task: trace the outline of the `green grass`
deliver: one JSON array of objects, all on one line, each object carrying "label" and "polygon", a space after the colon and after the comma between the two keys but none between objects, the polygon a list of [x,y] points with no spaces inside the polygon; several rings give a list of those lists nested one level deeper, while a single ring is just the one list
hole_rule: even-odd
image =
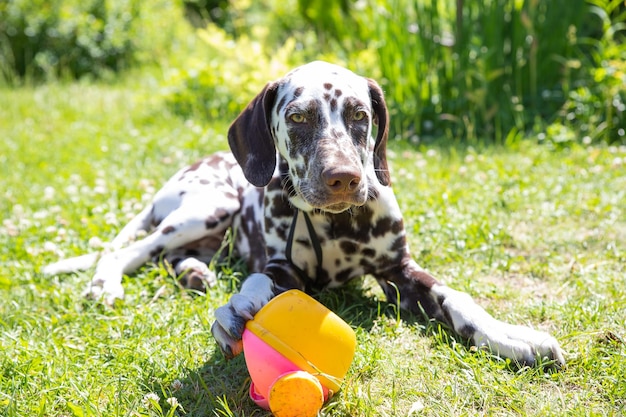
[{"label": "green grass", "polygon": [[[393,142],[390,151],[395,185],[417,261],[457,289],[467,291],[499,318],[553,332],[567,352],[568,365],[563,370],[516,369],[484,352],[474,350],[446,330],[411,316],[401,321],[370,278],[350,289],[323,293],[321,299],[356,328],[358,350],[343,389],[321,412],[325,416],[623,415],[626,411],[626,303],[624,298],[626,254],[626,148],[599,146],[555,149],[526,140],[511,148],[438,146],[417,149]],[[38,272],[43,265],[64,256],[80,254],[109,239],[178,167],[226,145],[225,133],[228,121],[182,120],[165,110],[153,79],[138,75],[118,84],[68,84],[0,91],[0,219],[0,416],[266,416],[247,399],[248,378],[242,357],[226,362],[217,350],[209,330],[214,310],[228,299],[242,275],[226,264],[220,270],[221,282],[204,297],[180,290],[162,265],[151,265],[125,280],[126,299],[111,309],[82,299],[80,293],[90,273],[46,279]],[[180,406],[173,408],[166,399],[175,397]]]}]

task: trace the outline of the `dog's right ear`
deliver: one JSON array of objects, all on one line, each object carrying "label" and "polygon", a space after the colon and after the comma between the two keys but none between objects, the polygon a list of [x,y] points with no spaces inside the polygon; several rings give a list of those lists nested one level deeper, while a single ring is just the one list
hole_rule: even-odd
[{"label": "dog's right ear", "polygon": [[382,89],[373,79],[367,79],[371,101],[372,108],[374,112],[375,123],[378,123],[378,128],[374,151],[374,165],[379,182],[383,185],[388,186],[391,182],[386,154],[386,147],[388,139],[388,134],[389,130],[388,123],[389,116]]},{"label": "dog's right ear", "polygon": [[242,169],[247,180],[256,187],[262,187],[268,184],[272,177],[276,166],[276,151],[273,137],[270,130],[271,118],[271,112],[274,105],[279,84],[278,82],[270,82],[264,88],[248,105],[230,126],[228,133],[228,140],[231,150]]}]

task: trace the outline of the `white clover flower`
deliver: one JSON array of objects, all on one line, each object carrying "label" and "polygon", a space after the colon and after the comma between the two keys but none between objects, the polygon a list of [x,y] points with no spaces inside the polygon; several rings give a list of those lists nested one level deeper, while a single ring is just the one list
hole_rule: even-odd
[{"label": "white clover flower", "polygon": [[94,248],[98,249],[103,247],[103,241],[98,237],[94,236],[89,239],[89,243],[88,244],[90,248]]},{"label": "white clover flower", "polygon": [[115,213],[111,212],[107,212],[104,216],[106,224],[111,225],[117,225],[118,223],[118,221]]},{"label": "white clover flower", "polygon": [[107,193],[107,189],[105,185],[96,185],[93,190],[95,194],[105,194]]},{"label": "white clover flower", "polygon": [[99,194],[106,194],[107,192],[107,183],[105,179],[103,178],[96,178],[96,183],[94,188],[93,189],[94,193]]},{"label": "white clover flower", "polygon": [[48,241],[44,244],[43,248],[45,252],[57,252],[58,248],[58,247],[55,243]]},{"label": "white clover flower", "polygon": [[78,186],[75,185],[75,184],[71,184],[66,187],[65,188],[65,192],[69,195],[78,195],[79,189],[78,191]]},{"label": "white clover flower", "polygon": [[38,220],[47,218],[49,214],[50,213],[46,210],[40,210],[33,213],[33,218]]},{"label": "white clover flower", "polygon": [[11,220],[10,219],[6,219],[4,220],[3,221],[3,226],[4,228],[3,233],[7,234],[9,236],[14,237],[19,235],[19,229],[17,225]]},{"label": "white clover flower", "polygon": [[50,200],[53,198],[54,198],[55,193],[55,189],[53,187],[49,186],[46,186],[44,190],[44,199],[46,200]]},{"label": "white clover flower", "polygon": [[183,388],[184,385],[180,380],[176,379],[173,382],[172,380],[171,386],[172,390],[177,391]]},{"label": "white clover flower", "polygon": [[24,213],[24,207],[20,204],[15,204],[13,207],[13,211],[14,215],[18,216],[18,217],[23,215]]},{"label": "white clover flower", "polygon": [[166,401],[172,408],[177,408],[179,404],[179,403],[176,397],[169,397],[171,398],[167,398]]},{"label": "white clover flower", "polygon": [[160,401],[160,397],[155,393],[149,393],[144,395],[142,402],[144,406],[144,407],[148,408],[152,407],[152,403],[154,402],[158,403]]}]

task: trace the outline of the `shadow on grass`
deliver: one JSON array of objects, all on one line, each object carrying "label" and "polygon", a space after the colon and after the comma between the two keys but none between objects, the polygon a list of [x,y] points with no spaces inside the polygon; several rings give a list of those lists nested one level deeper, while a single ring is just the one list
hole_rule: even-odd
[{"label": "shadow on grass", "polygon": [[[496,367],[502,370],[515,373],[520,371],[520,366],[497,358],[484,351],[474,349],[468,341],[460,338],[444,324],[430,320],[425,316],[414,315],[405,311],[399,311],[395,305],[381,300],[359,279],[341,288],[325,290],[312,295],[352,327],[362,333],[375,334],[382,328],[385,333],[394,333],[397,326],[409,327],[415,336],[428,338],[433,350],[444,348],[451,358],[456,358],[461,362],[468,362],[467,366],[481,366]],[[165,399],[174,395],[184,411],[178,414],[189,416],[251,416],[268,417],[272,414],[255,405],[249,397],[250,380],[243,355],[230,360],[225,359],[208,333],[206,344],[212,351],[203,366],[185,371],[186,378],[176,382],[178,386],[164,387],[151,382],[145,385],[152,388],[151,392],[160,392],[162,415],[169,416],[168,410],[173,411]],[[355,378],[375,378],[375,373],[357,371]],[[224,288],[226,293],[238,291],[237,284],[222,283],[230,289]],[[332,399],[326,407],[334,408]],[[530,372],[543,372],[531,367]]]},{"label": "shadow on grass", "polygon": [[[250,381],[243,354],[231,360],[226,360],[216,346],[214,352],[200,368],[189,371],[188,377],[181,381],[181,388],[174,393],[188,416],[272,416],[270,413],[256,406],[248,396]],[[377,299],[356,283],[339,289],[326,290],[312,295],[319,301],[353,327],[370,332],[380,318],[399,319],[395,305]],[[423,320],[402,311],[401,318],[408,326],[418,322],[424,324]],[[428,326],[418,326],[423,333]],[[163,405],[164,409],[168,407],[167,403]]]}]

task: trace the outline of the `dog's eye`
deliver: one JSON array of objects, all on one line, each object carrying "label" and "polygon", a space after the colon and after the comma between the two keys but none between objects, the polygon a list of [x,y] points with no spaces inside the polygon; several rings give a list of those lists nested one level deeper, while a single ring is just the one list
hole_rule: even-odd
[{"label": "dog's eye", "polygon": [[366,118],[366,113],[363,111],[357,111],[353,116],[353,120],[358,121],[360,121]]},{"label": "dog's eye", "polygon": [[290,114],[289,119],[295,123],[301,124],[306,122],[306,117],[303,115],[299,113],[295,113],[291,115]]}]

